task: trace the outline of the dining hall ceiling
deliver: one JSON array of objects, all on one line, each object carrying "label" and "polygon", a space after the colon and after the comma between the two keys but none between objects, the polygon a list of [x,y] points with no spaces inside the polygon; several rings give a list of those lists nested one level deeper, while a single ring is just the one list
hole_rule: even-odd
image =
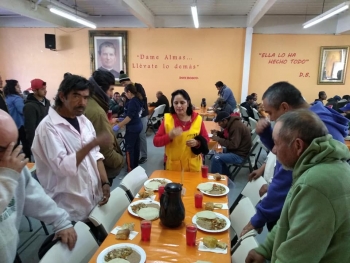
[{"label": "dining hall ceiling", "polygon": [[[97,27],[144,27],[157,28],[178,27],[193,28],[191,5],[197,5],[200,27],[208,28],[213,27],[266,27],[272,25],[281,26],[281,22],[287,26],[300,25],[306,21],[344,2],[344,0],[196,0],[79,0],[0,0],[0,27],[4,27],[18,25],[40,27],[54,26],[63,27],[81,27],[77,24],[68,21],[49,12],[48,5],[56,6],[77,14],[97,24]],[[348,10],[334,18],[326,25],[327,21],[323,22],[323,28],[333,27],[336,34],[344,32],[337,32],[338,19],[350,17]],[[350,20],[345,18],[346,23]]]}]

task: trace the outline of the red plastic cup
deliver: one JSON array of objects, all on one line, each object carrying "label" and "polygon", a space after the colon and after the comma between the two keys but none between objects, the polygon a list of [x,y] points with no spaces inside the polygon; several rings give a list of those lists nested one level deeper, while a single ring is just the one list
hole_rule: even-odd
[{"label": "red plastic cup", "polygon": [[186,242],[188,246],[195,246],[196,244],[196,240],[197,226],[194,224],[190,224],[186,226]]},{"label": "red plastic cup", "polygon": [[108,120],[112,120],[112,110],[109,110],[107,113]]},{"label": "red plastic cup", "polygon": [[203,196],[204,195],[200,193],[196,193],[194,197],[195,201],[195,208],[202,208]]},{"label": "red plastic cup", "polygon": [[208,178],[208,166],[206,165],[202,165],[201,167],[202,177],[204,178]]},{"label": "red plastic cup", "polygon": [[150,241],[150,236],[151,232],[152,222],[148,220],[142,220],[141,223],[141,240],[144,241]]},{"label": "red plastic cup", "polygon": [[158,196],[160,201],[162,195],[164,192],[164,188],[165,186],[164,185],[160,185],[158,188]]}]

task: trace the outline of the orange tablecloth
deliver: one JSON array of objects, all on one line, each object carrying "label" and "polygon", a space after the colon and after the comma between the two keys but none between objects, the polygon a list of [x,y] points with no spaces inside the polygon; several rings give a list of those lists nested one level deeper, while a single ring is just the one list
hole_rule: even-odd
[{"label": "orange tablecloth", "polygon": [[[220,128],[218,124],[212,121],[204,121],[204,124],[206,129],[209,134],[210,132],[210,131],[214,129],[220,131]],[[215,141],[211,140],[211,137],[210,140],[208,144],[209,151],[210,150],[211,150],[218,147],[218,143]]]},{"label": "orange tablecloth", "polygon": [[[230,241],[229,230],[219,233],[206,233],[198,230],[197,235],[197,245],[204,236],[213,236],[222,241],[228,244],[228,254],[217,254],[209,252],[204,252],[198,251],[198,246],[192,247],[186,245],[186,235],[185,224],[192,223],[192,217],[198,212],[202,210],[194,207],[194,194],[197,192],[196,187],[199,183],[209,181],[201,176],[201,172],[185,172],[183,185],[186,189],[186,193],[183,197],[183,202],[186,210],[184,223],[179,227],[175,229],[171,229],[161,226],[159,218],[152,222],[151,241],[147,242],[141,241],[140,226],[141,219],[133,216],[126,210],[116,225],[120,226],[125,223],[135,222],[135,231],[140,233],[132,240],[116,240],[114,235],[110,234],[101,245],[89,263],[95,263],[98,255],[105,248],[114,244],[123,243],[130,243],[135,244],[143,248],[147,255],[147,263],[173,262],[192,263],[198,260],[224,263],[231,262],[230,253]],[[181,183],[181,172],[158,170],[153,172],[150,178],[167,178],[175,182]],[[228,197],[212,197],[204,195],[203,203],[211,201],[212,202],[228,203]],[[226,210],[214,210],[228,217],[230,211]],[[227,185],[227,181],[221,181],[219,182]],[[157,196],[156,200],[159,201]]]},{"label": "orange tablecloth", "polygon": [[347,146],[350,151],[350,141],[346,140],[345,143]]},{"label": "orange tablecloth", "polygon": [[150,116],[153,114],[155,107],[153,106],[148,106],[149,117]]},{"label": "orange tablecloth", "polygon": [[213,111],[214,112],[206,112],[208,111],[202,112],[202,110],[200,109],[196,110],[198,109],[195,110],[193,110],[201,116],[204,117],[210,117],[214,118],[216,115],[217,114]]}]

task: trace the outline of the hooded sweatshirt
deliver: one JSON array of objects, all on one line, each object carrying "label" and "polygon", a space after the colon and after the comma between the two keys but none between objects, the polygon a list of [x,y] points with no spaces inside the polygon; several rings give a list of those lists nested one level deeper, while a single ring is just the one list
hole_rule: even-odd
[{"label": "hooded sweatshirt", "polygon": [[27,139],[31,146],[34,139],[35,133],[35,131],[37,127],[41,121],[48,113],[50,106],[50,101],[45,98],[44,99],[45,103],[44,104],[36,99],[33,93],[28,94],[28,95],[24,105],[23,111],[24,119],[24,125],[26,133]]},{"label": "hooded sweatshirt", "polygon": [[288,194],[282,211],[280,220],[267,237],[265,242],[254,250],[273,263],[341,263],[350,262],[350,252],[349,248],[350,238],[350,221],[349,217],[350,205],[350,167],[346,160],[350,159],[350,152],[346,146],[327,135],[314,140],[299,158],[294,168],[292,186]]},{"label": "hooded sweatshirt", "polygon": [[33,179],[27,167],[24,167],[21,173],[19,173],[11,169],[1,167],[0,170],[0,262],[5,263],[13,263],[16,254],[19,237],[18,232],[21,220],[23,215],[29,216],[53,225],[53,231],[57,232],[67,228],[72,227],[71,223],[68,219],[68,215],[66,211],[58,207],[54,201],[47,195],[45,193],[43,189],[35,179]]},{"label": "hooded sweatshirt", "polygon": [[[292,183],[292,172],[284,170],[280,162],[276,159],[276,165],[273,179],[268,189],[267,195],[256,207],[256,214],[251,219],[251,224],[256,228],[261,228],[267,223],[275,222],[279,219],[285,199]],[[330,134],[337,140],[344,143],[344,138],[347,134],[348,120],[337,112],[324,106],[319,101],[312,106],[311,105],[310,110],[317,114],[325,124]],[[260,133],[260,138],[264,145],[271,150],[274,145],[272,138],[272,131],[271,127],[267,127],[261,135]]]}]

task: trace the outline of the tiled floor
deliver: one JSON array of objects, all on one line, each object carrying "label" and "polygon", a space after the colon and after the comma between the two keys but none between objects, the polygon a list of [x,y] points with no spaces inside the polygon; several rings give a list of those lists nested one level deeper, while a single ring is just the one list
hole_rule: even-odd
[{"label": "tiled floor", "polygon": [[[23,217],[20,228],[20,242],[18,251],[23,263],[35,263],[39,262],[37,254],[39,248],[47,236],[45,234],[41,226],[40,222],[34,219],[30,219],[32,223],[34,231],[29,233],[29,225],[27,220]],[[154,134],[149,130],[147,139],[148,147],[148,161],[141,165],[146,171],[148,175],[151,175],[154,170],[163,170],[163,160],[164,148],[157,148],[153,146],[153,140]],[[242,169],[235,179],[234,184],[232,183],[229,184],[230,191],[229,195],[230,205],[235,200],[245,186],[247,182],[248,169]],[[119,176],[115,179],[113,183],[112,190],[118,187],[126,172],[124,169]],[[265,239],[266,235],[266,229],[264,232],[257,236],[257,240],[261,242]],[[266,154],[264,153],[260,156],[260,160],[264,160]],[[50,225],[47,229],[52,233]]]}]

